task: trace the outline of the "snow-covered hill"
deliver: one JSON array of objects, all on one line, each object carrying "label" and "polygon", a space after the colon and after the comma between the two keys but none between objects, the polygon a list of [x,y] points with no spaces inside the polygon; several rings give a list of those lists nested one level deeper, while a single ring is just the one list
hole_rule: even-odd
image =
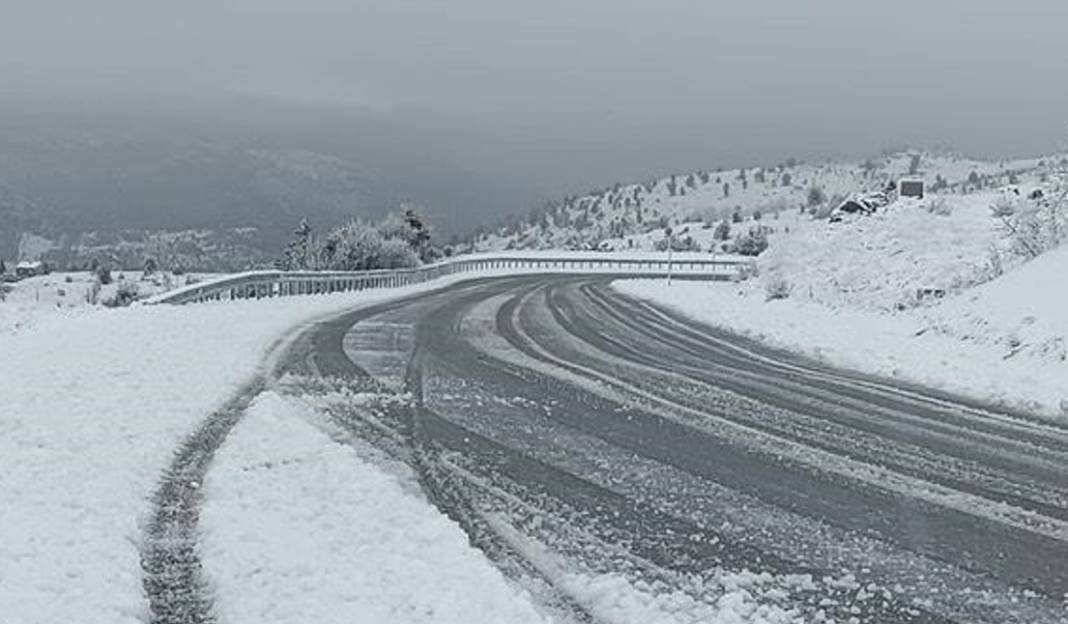
[{"label": "snow-covered hill", "polygon": [[753,219],[762,219],[768,231],[781,231],[787,225],[776,222],[786,215],[804,212],[824,214],[843,199],[855,193],[885,188],[888,184],[905,178],[924,180],[929,191],[948,197],[963,197],[1013,184],[1037,184],[1066,162],[1063,155],[1018,160],[982,161],[955,155],[920,152],[900,152],[858,162],[797,163],[791,160],[775,166],[681,173],[640,183],[622,184],[548,204],[544,209],[532,212],[526,220],[478,235],[473,245],[480,250],[557,248],[574,249],[607,249],[652,248],[665,238],[665,228],[671,228],[677,247],[692,250],[719,250],[723,240],[716,240],[714,226],[723,219],[733,220],[731,237],[754,226]]}]

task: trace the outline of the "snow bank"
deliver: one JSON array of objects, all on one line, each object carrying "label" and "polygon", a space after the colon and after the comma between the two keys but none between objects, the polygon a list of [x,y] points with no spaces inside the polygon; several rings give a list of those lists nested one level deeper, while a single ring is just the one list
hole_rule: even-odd
[{"label": "snow bank", "polygon": [[525,593],[512,586],[468,541],[464,531],[393,477],[370,465],[315,426],[318,417],[306,404],[268,392],[258,399],[225,442],[204,485],[205,502],[201,518],[204,570],[216,590],[216,608],[222,621],[230,623],[348,622],[391,623],[546,622]]},{"label": "snow bank", "polygon": [[69,622],[141,622],[147,610],[141,586],[139,540],[150,506],[149,498],[177,446],[212,410],[220,407],[235,389],[255,376],[271,345],[293,327],[310,317],[444,285],[440,282],[403,289],[185,306],[143,306],[95,312],[31,325],[14,334],[0,334],[0,620],[11,624]]},{"label": "snow bank", "polygon": [[1064,277],[1068,271],[1068,246],[1063,246],[1045,254],[989,283],[980,286],[932,310],[932,325],[939,331],[963,340],[999,345],[1006,357],[1028,356],[1047,359],[1054,366],[1068,357],[1068,290]]},{"label": "snow bank", "polygon": [[643,582],[633,583],[620,574],[583,574],[566,574],[560,581],[561,586],[589,607],[594,615],[604,621],[620,624],[792,624],[801,621],[797,614],[774,605],[762,604],[758,598],[760,590],[750,579],[756,575],[736,575],[731,581],[729,590],[721,593],[717,599],[701,599],[665,586],[658,587]]},{"label": "snow bank", "polygon": [[786,300],[765,301],[764,292],[747,284],[676,282],[668,287],[663,280],[626,280],[613,283],[623,293],[668,306],[702,322],[721,327],[843,367],[904,380],[1059,417],[1068,417],[1068,363],[1064,354],[1068,336],[1068,316],[1064,312],[1068,297],[1063,286],[1063,276],[1068,269],[1068,248],[1061,248],[964,294],[946,300],[943,304],[896,314],[817,303],[796,292]]}]

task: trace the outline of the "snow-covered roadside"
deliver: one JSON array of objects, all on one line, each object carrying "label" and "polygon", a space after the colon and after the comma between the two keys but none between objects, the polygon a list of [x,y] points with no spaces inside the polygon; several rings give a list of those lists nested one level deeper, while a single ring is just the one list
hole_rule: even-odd
[{"label": "snow-covered roadside", "polygon": [[323,296],[211,303],[188,306],[139,306],[44,320],[13,335],[0,335],[0,619],[11,624],[85,621],[96,624],[143,621],[147,609],[141,585],[140,550],[141,530],[150,508],[149,498],[178,444],[237,388],[256,375],[270,347],[291,328],[312,317],[438,287],[448,282],[442,280],[414,287]]},{"label": "snow-covered roadside", "polygon": [[1022,266],[993,281],[946,300],[942,305],[896,313],[828,306],[796,296],[766,302],[764,291],[747,284],[676,282],[668,287],[664,280],[624,280],[613,283],[620,292],[673,308],[695,319],[739,333],[840,366],[887,377],[897,378],[1061,418],[1068,418],[1068,363],[1063,352],[1068,338],[1068,294],[1063,287],[1063,276],[1068,267],[1068,247],[1061,248]]},{"label": "snow-covered roadside", "polygon": [[[382,471],[330,436],[332,426],[308,402],[267,391],[257,399],[217,453],[215,463],[203,485],[204,502],[200,518],[202,560],[220,620],[233,624],[307,621],[378,623],[550,622],[550,617],[537,611],[528,593],[507,581],[470,543],[460,527],[432,508],[403,477]],[[735,574],[707,581],[707,596],[697,597],[665,585],[636,581],[623,575],[564,570],[556,556],[539,547],[524,545],[528,555],[555,570],[547,576],[600,619],[621,624],[673,624],[692,621],[713,624],[784,624],[797,621],[797,614],[761,600],[780,580],[767,575]]]},{"label": "snow-covered roadside", "polygon": [[[72,317],[104,311],[103,303],[114,297],[120,287],[134,289],[142,296],[155,295],[175,285],[213,278],[213,274],[200,274],[177,277],[167,274],[158,273],[145,279],[140,271],[114,272],[114,282],[107,285],[94,284],[96,277],[93,273],[84,272],[62,272],[28,278],[12,284],[0,284],[10,289],[6,296],[0,299],[0,335],[20,333],[41,323],[62,322]],[[93,289],[99,289],[94,298]]]},{"label": "snow-covered roadside", "polygon": [[350,448],[335,442],[317,426],[320,417],[303,402],[268,392],[258,398],[218,452],[216,462],[204,485],[205,502],[201,514],[202,555],[207,577],[215,591],[215,605],[221,620],[231,624],[309,621],[383,623],[547,622],[525,593],[512,586],[467,540],[463,530],[406,487],[399,479],[365,462]]}]

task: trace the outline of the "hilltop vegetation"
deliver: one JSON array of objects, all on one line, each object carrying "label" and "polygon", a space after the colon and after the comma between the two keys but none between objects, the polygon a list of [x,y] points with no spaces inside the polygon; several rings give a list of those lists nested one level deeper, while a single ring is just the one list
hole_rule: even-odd
[{"label": "hilltop vegetation", "polygon": [[751,242],[746,237],[782,233],[788,225],[776,222],[785,215],[828,216],[833,208],[855,193],[882,189],[903,178],[924,180],[929,192],[948,197],[988,192],[1010,184],[1040,184],[1066,163],[1063,156],[1005,161],[985,162],[954,155],[919,152],[896,152],[859,162],[800,163],[791,159],[774,166],[692,171],[638,183],[622,184],[549,203],[515,222],[476,233],[472,243],[475,250],[560,248],[567,249],[650,249],[672,247],[678,250],[726,252]]}]

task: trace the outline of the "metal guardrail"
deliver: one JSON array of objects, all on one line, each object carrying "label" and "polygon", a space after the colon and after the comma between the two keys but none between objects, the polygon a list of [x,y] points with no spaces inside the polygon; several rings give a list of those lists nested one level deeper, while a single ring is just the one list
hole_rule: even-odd
[{"label": "metal guardrail", "polygon": [[460,273],[501,272],[516,274],[547,272],[612,274],[654,276],[702,276],[713,279],[728,279],[753,266],[753,260],[733,257],[721,258],[685,258],[597,257],[505,256],[471,256],[410,269],[380,270],[353,272],[319,271],[258,271],[232,275],[188,286],[152,297],[147,303],[183,304],[195,302],[319,294],[413,285]]}]

